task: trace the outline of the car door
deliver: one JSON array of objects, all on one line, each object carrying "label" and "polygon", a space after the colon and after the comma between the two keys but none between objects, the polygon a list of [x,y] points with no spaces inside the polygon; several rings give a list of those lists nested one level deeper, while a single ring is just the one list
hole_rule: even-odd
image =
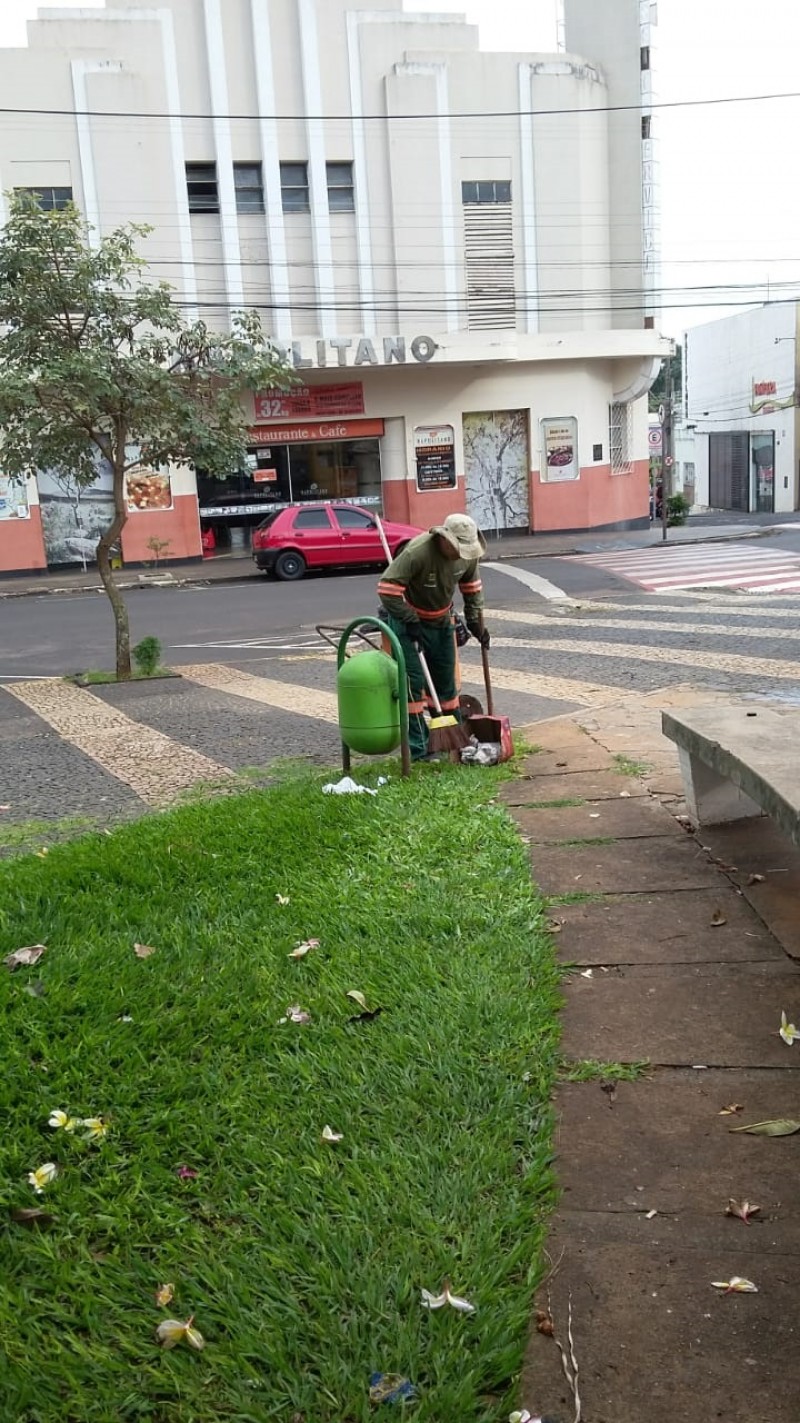
[{"label": "car door", "polygon": [[307,509],[299,509],[295,512],[289,541],[300,551],[309,567],[321,567],[330,566],[343,561],[340,530],[333,522],[329,509],[323,506],[315,506]]},{"label": "car door", "polygon": [[354,506],[335,506],[334,516],[341,531],[342,561],[348,564],[380,564],[386,561],[377,527],[373,517],[364,511]]}]

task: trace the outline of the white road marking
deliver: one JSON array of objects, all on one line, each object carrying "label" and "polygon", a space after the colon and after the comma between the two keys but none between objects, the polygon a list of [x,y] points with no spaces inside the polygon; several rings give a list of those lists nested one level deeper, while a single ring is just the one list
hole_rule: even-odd
[{"label": "white road marking", "polygon": [[571,556],[565,561],[578,562],[600,568],[650,591],[724,587],[739,588],[763,592],[800,590],[800,555],[755,547],[744,549],[727,546],[698,545],[691,548],[669,547],[660,550],[652,548],[576,556]]},{"label": "white road marking", "polygon": [[201,664],[181,667],[181,676],[207,688],[261,703],[298,715],[337,724],[338,720],[337,698],[335,694],[311,687],[267,679],[220,664]]},{"label": "white road marking", "polygon": [[500,648],[534,651],[541,656],[554,652],[656,663],[699,667],[706,670],[795,681],[800,680],[800,665],[795,661],[752,657],[740,654],[717,653],[707,650],[671,648],[638,643],[619,643],[590,641],[575,639],[548,639],[540,641],[501,637],[492,639],[492,646]]},{"label": "white road marking", "polygon": [[[569,628],[637,631],[657,638],[660,631],[677,634],[737,637],[744,633],[752,637],[755,630],[747,628],[741,629],[730,623],[704,623],[682,622],[672,617],[661,622],[622,617],[618,618],[593,615],[583,617],[576,615],[556,618],[546,613],[521,613],[497,609],[491,615],[492,624],[510,622],[521,625]],[[767,628],[762,626],[758,631],[781,640],[800,641],[800,630],[794,625],[797,621],[797,610],[786,610],[786,616],[791,618],[793,625],[789,627],[777,626]],[[586,650],[591,652],[591,645],[587,642]],[[542,643],[544,649],[548,643]]]},{"label": "white road marking", "polygon": [[570,601],[570,595],[565,591],[543,577],[513,564],[491,562],[482,564],[483,567],[505,575],[520,582],[547,601]]}]

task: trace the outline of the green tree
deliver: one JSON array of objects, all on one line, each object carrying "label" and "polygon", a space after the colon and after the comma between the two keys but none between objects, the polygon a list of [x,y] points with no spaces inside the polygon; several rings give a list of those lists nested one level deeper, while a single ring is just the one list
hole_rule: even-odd
[{"label": "green tree", "polygon": [[[665,402],[667,393],[667,361],[665,360],[654,383],[649,392],[649,411],[657,412],[661,404]],[[675,402],[680,403],[683,386],[683,347],[677,343],[671,363],[672,383]]]},{"label": "green tree", "polygon": [[221,475],[242,465],[247,444],[243,392],[265,386],[287,387],[293,377],[263,331],[257,313],[243,312],[233,318],[230,333],[218,334],[201,321],[186,322],[175,303],[170,285],[143,280],[144,262],[136,247],[151,229],[131,224],[95,241],[76,207],[45,213],[29,194],[10,196],[10,217],[0,236],[0,438],[4,472],[20,477],[44,468],[86,490],[97,481],[103,460],[113,474],[113,520],[99,538],[96,554],[100,577],[114,612],[117,677],[131,676],[129,621],[125,601],[111,574],[111,554],[127,521],[126,473],[141,464],[156,470],[183,464]]}]

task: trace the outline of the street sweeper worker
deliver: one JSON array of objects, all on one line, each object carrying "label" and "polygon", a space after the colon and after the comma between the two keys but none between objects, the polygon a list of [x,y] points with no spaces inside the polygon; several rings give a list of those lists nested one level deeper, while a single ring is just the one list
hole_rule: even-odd
[{"label": "street sweeper worker", "polygon": [[474,520],[465,514],[451,514],[439,525],[412,540],[392,561],[379,582],[378,591],[387,622],[399,638],[406,660],[409,689],[409,736],[412,759],[423,760],[428,753],[428,731],[423,712],[432,705],[416,649],[422,647],[444,714],[460,718],[456,671],[456,647],[452,610],[456,585],[463,596],[466,624],[472,634],[488,648],[490,635],[483,626],[483,593],[479,562],[486,552],[486,543]]}]

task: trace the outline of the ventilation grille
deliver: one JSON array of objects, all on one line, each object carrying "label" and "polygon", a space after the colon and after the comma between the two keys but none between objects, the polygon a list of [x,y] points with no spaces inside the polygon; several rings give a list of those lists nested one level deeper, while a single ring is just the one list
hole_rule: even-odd
[{"label": "ventilation grille", "polygon": [[468,204],[464,205],[468,330],[516,329],[516,311],[512,211],[512,203]]}]

